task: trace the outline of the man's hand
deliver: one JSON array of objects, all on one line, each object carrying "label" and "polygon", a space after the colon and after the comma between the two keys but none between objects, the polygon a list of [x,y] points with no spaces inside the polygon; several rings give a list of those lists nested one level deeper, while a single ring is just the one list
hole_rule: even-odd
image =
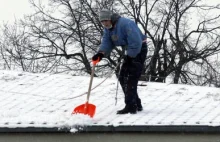
[{"label": "man's hand", "polygon": [[128,63],[126,64],[131,65],[134,59],[134,58],[131,57],[127,55],[124,59],[125,63]]},{"label": "man's hand", "polygon": [[100,53],[95,54],[92,58],[92,61],[97,63],[101,61],[104,56],[104,54],[99,52]]}]

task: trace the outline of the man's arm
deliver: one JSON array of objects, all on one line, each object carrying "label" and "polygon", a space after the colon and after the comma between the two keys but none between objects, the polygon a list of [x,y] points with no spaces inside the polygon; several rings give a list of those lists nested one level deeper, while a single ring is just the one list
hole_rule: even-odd
[{"label": "man's arm", "polygon": [[127,51],[127,55],[131,57],[136,57],[139,52],[140,54],[142,43],[142,39],[140,31],[136,24],[132,21],[131,21],[127,23],[125,27],[127,39],[128,44]]},{"label": "man's arm", "polygon": [[98,52],[102,53],[106,56],[108,56],[111,52],[113,48],[113,44],[109,35],[109,33],[105,28],[104,33],[104,35],[103,35],[100,47],[98,51]]}]

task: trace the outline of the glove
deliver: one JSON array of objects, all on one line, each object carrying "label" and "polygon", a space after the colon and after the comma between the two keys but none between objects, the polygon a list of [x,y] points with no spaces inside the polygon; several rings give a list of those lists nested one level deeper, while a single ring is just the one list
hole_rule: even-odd
[{"label": "glove", "polygon": [[126,64],[131,65],[133,62],[134,58],[131,57],[127,55],[124,59],[125,63],[128,63]]},{"label": "glove", "polygon": [[104,54],[99,52],[100,53],[95,54],[92,58],[93,63],[94,62],[98,62],[97,63],[102,60],[102,59],[104,56]]}]

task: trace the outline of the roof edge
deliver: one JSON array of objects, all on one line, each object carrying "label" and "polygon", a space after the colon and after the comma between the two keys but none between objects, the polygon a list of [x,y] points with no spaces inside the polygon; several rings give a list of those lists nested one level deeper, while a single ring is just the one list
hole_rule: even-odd
[{"label": "roof edge", "polygon": [[[122,132],[144,132],[163,133],[189,133],[215,133],[220,132],[220,126],[216,126],[196,125],[189,125],[185,126],[175,125],[162,125],[158,126],[152,125],[145,126],[147,125],[141,126],[112,126],[114,125],[108,126],[101,126],[97,125],[95,126],[75,126],[74,129],[76,129],[75,133],[81,133],[100,132],[111,132],[115,133]],[[4,127],[0,128],[0,133],[5,133],[12,132],[21,133],[33,132],[40,133],[45,133],[62,132],[69,133],[71,132],[71,128],[66,128],[68,127],[62,128],[55,127],[49,128],[41,127],[37,127],[15,128],[11,128]]]}]

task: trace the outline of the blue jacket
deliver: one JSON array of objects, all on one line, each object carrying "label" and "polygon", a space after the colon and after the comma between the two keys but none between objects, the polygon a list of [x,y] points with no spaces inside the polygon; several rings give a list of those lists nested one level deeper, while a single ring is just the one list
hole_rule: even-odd
[{"label": "blue jacket", "polygon": [[105,52],[105,55],[109,55],[112,50],[115,46],[118,46],[127,47],[127,55],[131,57],[136,57],[138,53],[140,53],[142,45],[142,40],[143,42],[146,38],[146,36],[142,34],[140,30],[133,20],[132,22],[132,20],[122,17],[120,17],[117,21],[113,29],[104,29],[104,36],[103,34],[101,45],[99,49],[99,52]]}]

